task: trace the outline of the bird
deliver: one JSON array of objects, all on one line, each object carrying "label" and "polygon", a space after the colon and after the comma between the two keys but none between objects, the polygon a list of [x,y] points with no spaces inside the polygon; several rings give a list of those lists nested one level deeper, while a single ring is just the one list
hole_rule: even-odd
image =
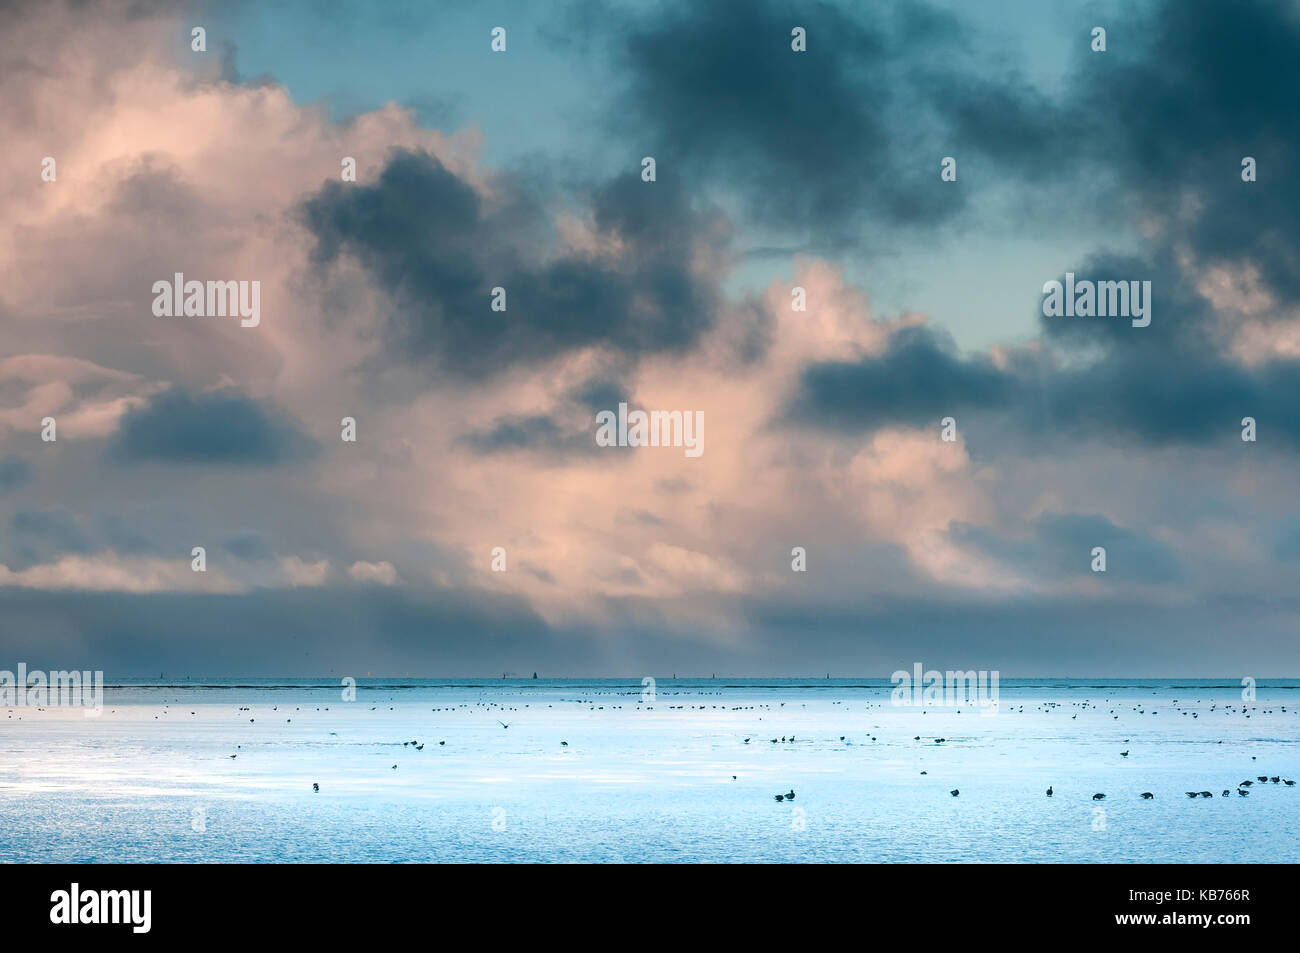
[{"label": "bird", "polygon": [[1229,797],[1231,792],[1227,789],[1224,789],[1221,796],[1224,797]]},{"label": "bird", "polygon": [[395,763],[392,767],[393,771],[397,769],[397,765]]},{"label": "bird", "polygon": [[1280,780],[1280,776],[1274,776],[1269,779],[1271,783],[1278,784]]},{"label": "bird", "polygon": [[1257,776],[1257,780],[1262,783],[1266,782],[1270,779],[1266,776]]},{"label": "bird", "polygon": [[774,797],[777,802],[781,802],[785,800],[785,796],[781,794],[774,795]]},{"label": "bird", "polygon": [[1103,793],[1095,793],[1092,797],[1093,800],[1102,800],[1107,796]]},{"label": "bird", "polygon": [[1250,792],[1244,789],[1238,788],[1237,793],[1241,796],[1248,796]]},{"label": "bird", "polygon": [[319,783],[313,783],[313,791],[315,792],[319,792]]},{"label": "bird", "polygon": [[417,751],[422,751],[424,747],[424,744],[419,744],[416,748]]},{"label": "bird", "polygon": [[1053,787],[1050,785],[1046,791],[1046,797],[1053,797]]},{"label": "bird", "polygon": [[785,796],[787,800],[791,800],[795,799],[795,793],[792,788]]},{"label": "bird", "polygon": [[1120,753],[1122,757],[1126,757],[1131,753],[1127,750]]},{"label": "bird", "polygon": [[1207,791],[1203,791],[1199,794],[1205,798],[1212,798],[1213,796],[1212,792]]},{"label": "bird", "polygon": [[1290,779],[1284,779],[1283,783],[1288,786],[1294,786],[1296,782]]},{"label": "bird", "polygon": [[954,790],[950,791],[951,796],[955,797],[959,796],[959,789],[952,789]]},{"label": "bird", "polygon": [[1252,786],[1254,782],[1249,780],[1245,780],[1242,782],[1240,782],[1239,787],[1247,787]]},{"label": "bird", "polygon": [[567,747],[569,742],[561,740],[561,745]]},{"label": "bird", "polygon": [[1153,799],[1154,795],[1150,792],[1143,792],[1141,795],[1142,798],[1148,800]]},{"label": "bird", "polygon": [[1190,791],[1186,793],[1189,798],[1195,798],[1199,796],[1198,792]]},{"label": "bird", "polygon": [[503,729],[507,729],[511,726],[498,720],[498,723],[502,725]]}]

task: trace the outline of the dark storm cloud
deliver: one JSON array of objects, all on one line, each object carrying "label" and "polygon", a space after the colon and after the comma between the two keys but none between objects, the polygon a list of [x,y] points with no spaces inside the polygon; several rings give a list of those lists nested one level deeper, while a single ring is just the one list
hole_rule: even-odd
[{"label": "dark storm cloud", "polygon": [[274,548],[270,541],[265,534],[252,530],[246,530],[235,534],[224,541],[223,546],[226,551],[244,561],[262,561],[272,559],[275,554]]},{"label": "dark storm cloud", "polygon": [[[873,7],[869,18],[849,6],[820,3],[781,4],[764,0],[727,0],[723,2],[656,6],[638,17],[606,21],[628,86],[618,102],[614,124],[639,155],[654,155],[661,168],[682,168],[695,177],[741,191],[755,217],[766,222],[815,227],[823,240],[842,241],[866,213],[875,222],[934,225],[960,206],[960,192],[938,188],[940,135],[927,123],[928,109],[912,95],[918,70],[935,68],[958,49],[958,25],[948,15],[915,3]],[[793,27],[806,29],[807,53],[791,51]]]},{"label": "dark storm cloud", "polygon": [[[792,672],[819,674],[813,659],[834,660],[838,672],[865,673],[883,678],[920,660],[927,668],[1000,670],[1002,678],[1060,675],[1140,677],[1222,677],[1223,673],[1262,671],[1285,673],[1296,670],[1291,638],[1300,604],[1293,596],[1267,599],[1205,596],[1174,604],[1153,604],[1142,600],[1094,598],[945,598],[937,591],[932,598],[919,599],[877,594],[866,604],[787,603],[772,599],[757,599],[748,616],[754,626],[745,660],[732,659],[729,670],[718,652],[719,671]],[[708,661],[707,647],[696,657]]]},{"label": "dark storm cloud", "polygon": [[151,594],[56,592],[11,588],[0,589],[0,616],[9,620],[5,649],[34,665],[37,658],[83,668],[103,668],[108,675],[203,674],[207,675],[328,673],[362,675],[368,672],[421,675],[499,673],[504,665],[540,667],[538,659],[552,658],[579,666],[582,646],[565,647],[521,599],[470,590],[452,592],[429,587],[417,592],[377,586],[330,589],[261,589],[242,595]]},{"label": "dark storm cloud", "polygon": [[[1228,5],[1214,0],[1163,0],[1150,6],[1133,6],[1106,18],[1108,50],[1097,54],[1082,39],[1064,92],[1055,100],[1010,79],[937,73],[929,81],[935,107],[943,111],[962,149],[986,155],[1013,176],[1038,184],[1052,180],[1076,183],[1075,195],[1086,193],[1130,215],[1136,211],[1171,217],[1169,242],[1183,243],[1207,263],[1253,263],[1271,288],[1293,302],[1300,294],[1300,179],[1291,173],[1300,161],[1300,125],[1294,121],[1294,91],[1300,83],[1300,8],[1286,0],[1246,0]],[[1241,161],[1249,155],[1258,161],[1258,182],[1243,183]]]},{"label": "dark storm cloud", "polygon": [[31,466],[25,459],[15,456],[8,456],[0,460],[0,491],[14,490],[24,485],[30,481],[32,470]]},{"label": "dark storm cloud", "polygon": [[549,455],[589,454],[598,449],[594,439],[594,419],[591,429],[586,431],[575,429],[572,421],[563,421],[548,415],[516,416],[501,417],[489,429],[467,433],[459,439],[462,445],[479,454],[489,454],[516,451],[532,451]]},{"label": "dark storm cloud", "polygon": [[286,420],[256,401],[241,395],[218,393],[193,394],[174,388],[152,398],[148,404],[130,411],[122,418],[118,432],[110,443],[111,457],[123,462],[197,463],[209,465],[272,465],[309,457],[316,451],[316,445]]},{"label": "dark storm cloud", "polygon": [[[1296,124],[1294,91],[1300,84],[1300,8],[1285,0],[1246,0],[1226,5],[1208,0],[1166,0],[1149,20],[1139,21],[1120,44],[1133,43],[1141,52],[1116,58],[1113,68],[1092,70],[1070,104],[1098,128],[1092,146],[1133,192],[1165,212],[1176,213],[1188,194],[1203,205],[1183,238],[1210,261],[1250,261],[1260,267],[1267,283],[1293,301],[1300,291],[1300,178],[1291,173],[1300,159],[1300,124]],[[1259,161],[1259,180],[1254,184],[1241,182],[1241,159],[1251,155]]]},{"label": "dark storm cloud", "polygon": [[[644,674],[824,675],[826,671],[883,678],[918,661],[935,668],[1000,669],[1003,678],[1046,675],[1213,676],[1236,671],[1287,671],[1295,662],[1288,645],[1300,604],[1290,596],[1242,603],[1215,597],[1169,606],[1097,598],[1000,600],[932,593],[923,598],[874,593],[864,600],[799,602],[772,593],[743,599],[749,634],[744,642],[689,640],[670,626],[646,622],[645,606],[622,605],[616,638],[597,626],[553,630],[519,599],[481,592],[354,587],[334,590],[260,589],[245,595],[149,594],[55,592],[0,587],[0,617],[7,619],[5,651],[36,669],[103,668],[109,681],[123,676],[346,675],[476,676],[539,670],[544,675],[631,674],[637,691]],[[1151,634],[1179,632],[1178,652],[1171,656],[1168,641]]]},{"label": "dark storm cloud", "polygon": [[23,507],[13,512],[8,521],[7,532],[0,534],[0,562],[16,572],[40,563],[51,562],[66,554],[82,555],[94,552],[101,548],[83,527],[74,513],[62,507],[37,508]]},{"label": "dark storm cloud", "polygon": [[816,423],[829,429],[861,433],[887,423],[920,424],[937,420],[955,409],[1003,407],[1015,392],[1016,381],[982,358],[962,358],[945,334],[927,327],[911,327],[895,332],[885,353],[853,362],[825,362],[812,365],[803,372],[798,395],[789,413],[795,421]]},{"label": "dark storm cloud", "polygon": [[1050,579],[1091,575],[1092,549],[1100,545],[1106,549],[1108,578],[1117,578],[1127,582],[1165,583],[1178,581],[1183,574],[1175,554],[1162,543],[1123,527],[1116,526],[1103,516],[1096,514],[1047,514],[1041,515],[1034,523],[1030,537],[1018,538],[1004,536],[989,528],[960,523],[949,527],[949,536],[956,543],[983,553],[1025,575],[1039,579]]},{"label": "dark storm cloud", "polygon": [[628,387],[618,379],[605,376],[599,376],[588,379],[574,388],[569,397],[574,404],[585,409],[593,415],[601,410],[616,408],[620,402],[626,402],[630,400]]},{"label": "dark storm cloud", "polygon": [[523,451],[558,459],[590,456],[598,452],[607,456],[609,451],[628,448],[601,448],[595,443],[596,415],[603,410],[615,410],[620,402],[630,402],[629,392],[625,384],[613,376],[598,375],[583,381],[563,395],[552,412],[527,415],[507,415],[497,419],[489,427],[463,434],[457,442],[476,453],[482,455]]},{"label": "dark storm cloud", "polygon": [[1231,359],[1214,313],[1164,252],[1149,258],[1101,254],[1080,266],[1075,279],[1151,281],[1152,317],[1149,327],[1134,327],[1129,318],[1039,316],[1044,338],[1061,349],[1062,356],[1014,350],[1000,367],[980,355],[960,355],[940,332],[926,328],[905,328],[894,334],[885,352],[853,362],[822,362],[805,368],[787,414],[790,420],[836,432],[865,433],[885,425],[937,425],[940,417],[954,415],[963,431],[982,435],[976,445],[1001,446],[1017,441],[1028,453],[1055,451],[1055,439],[1080,435],[1106,437],[1149,446],[1239,441],[1243,417],[1253,417],[1270,443],[1300,447],[1300,361],[1275,359],[1248,366]]},{"label": "dark storm cloud", "polygon": [[1045,372],[1021,363],[1010,372],[1028,374],[1020,389],[1028,396],[1026,425],[1032,431],[1084,432],[1122,435],[1145,444],[1204,443],[1239,438],[1242,417],[1251,416],[1268,432],[1268,441],[1300,446],[1300,361],[1278,358],[1247,367],[1230,356],[1230,344],[1210,304],[1189,284],[1196,279],[1175,264],[1172,250],[1158,249],[1149,258],[1102,254],[1080,267],[1075,279],[1151,281],[1151,325],[1134,328],[1130,319],[1039,316],[1044,337],[1069,351],[1089,355],[1087,362]]},{"label": "dark storm cloud", "polygon": [[[396,150],[374,185],[330,183],[302,206],[303,220],[316,238],[315,259],[327,265],[346,253],[352,255],[392,294],[394,306],[388,329],[390,352],[408,359],[435,358],[445,372],[469,375],[489,373],[589,346],[603,346],[628,355],[685,350],[714,323],[719,293],[693,271],[693,255],[701,240],[720,241],[712,216],[696,212],[671,175],[646,184],[633,172],[597,187],[587,196],[595,226],[603,238],[616,239],[627,250],[616,265],[574,255],[538,262],[529,252],[527,240],[541,228],[535,195],[513,194],[503,207],[493,206],[430,154]],[[507,311],[490,309],[493,287],[506,289]]]}]

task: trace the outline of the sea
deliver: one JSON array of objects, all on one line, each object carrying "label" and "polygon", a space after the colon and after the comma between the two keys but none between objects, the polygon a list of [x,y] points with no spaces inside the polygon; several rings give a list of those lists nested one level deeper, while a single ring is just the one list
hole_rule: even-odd
[{"label": "sea", "polygon": [[1300,786],[1284,783],[1300,779],[1300,680],[1264,679],[1245,689],[1240,679],[1002,679],[996,706],[900,704],[889,679],[817,678],[636,678],[620,679],[486,679],[336,678],[109,680],[97,717],[78,707],[0,707],[0,862],[603,863],[1137,863],[1294,863],[1300,860]]}]

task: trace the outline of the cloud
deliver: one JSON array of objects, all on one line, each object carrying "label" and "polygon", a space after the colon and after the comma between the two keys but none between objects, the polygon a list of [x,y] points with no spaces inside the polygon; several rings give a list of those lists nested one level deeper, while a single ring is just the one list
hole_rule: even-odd
[{"label": "cloud", "polygon": [[848,434],[868,433],[882,426],[937,426],[941,416],[953,416],[961,429],[981,435],[977,444],[1027,454],[1060,453],[1063,442],[1080,436],[1106,438],[1137,446],[1224,445],[1240,441],[1242,418],[1253,417],[1269,434],[1269,444],[1293,451],[1300,446],[1300,359],[1272,353],[1257,354],[1251,363],[1240,361],[1207,295],[1216,289],[1196,286],[1197,274],[1163,254],[1151,259],[1100,254],[1077,268],[1076,280],[1151,280],[1152,323],[1136,329],[1127,318],[1040,316],[1043,338],[1030,346],[969,354],[959,353],[943,331],[927,325],[905,326],[891,332],[885,350],[854,360],[816,360],[801,371],[799,385],[784,414],[790,422]]},{"label": "cloud", "polygon": [[794,420],[854,432],[866,432],[885,424],[921,425],[929,422],[937,428],[940,417],[965,410],[1005,407],[1015,398],[1017,382],[985,357],[962,358],[947,336],[932,328],[920,326],[900,329],[890,338],[886,352],[851,362],[820,362],[805,369],[790,414]]},{"label": "cloud", "polygon": [[279,565],[283,581],[293,587],[312,587],[325,585],[329,574],[329,560],[323,559],[309,563],[295,555],[280,558]]},{"label": "cloud", "polygon": [[389,561],[371,562],[358,561],[353,563],[347,570],[349,577],[354,581],[362,583],[370,583],[388,586],[394,585],[399,580],[394,566]]},{"label": "cloud", "polygon": [[218,465],[273,465],[310,457],[316,450],[314,442],[296,430],[293,425],[256,401],[238,394],[212,393],[194,395],[179,389],[171,389],[152,398],[148,404],[125,414],[109,450],[115,458],[124,462],[152,462]]},{"label": "cloud", "polygon": [[21,457],[13,456],[8,456],[0,459],[0,491],[13,490],[29,482],[32,474],[32,468],[29,462]]},{"label": "cloud", "polygon": [[0,564],[0,586],[53,591],[70,591],[130,593],[181,592],[234,592],[241,587],[220,573],[197,573],[192,571],[187,560],[123,557],[116,554],[98,554],[89,556],[65,556],[52,563],[33,565],[16,572]]},{"label": "cloud", "polygon": [[[1069,578],[1118,580],[1122,583],[1165,583],[1178,581],[1183,575],[1178,559],[1167,545],[1126,528],[1118,526],[1100,514],[1042,513],[1032,525],[1029,537],[1016,538],[1001,535],[985,528],[955,522],[950,529],[950,537],[959,545],[971,548],[1010,567],[1023,576],[1052,580]],[[1096,576],[1092,571],[1093,549],[1100,546],[1106,550],[1106,577]]]},{"label": "cloud", "polygon": [[[707,214],[694,212],[683,190],[669,181],[643,183],[631,173],[592,189],[589,211],[595,232],[613,252],[607,256],[572,252],[541,259],[521,241],[543,226],[535,196],[520,192],[508,181],[494,183],[495,192],[486,195],[430,154],[396,149],[373,185],[330,182],[302,205],[302,219],[317,241],[313,257],[326,266],[351,253],[389,296],[391,307],[385,332],[391,356],[407,359],[435,359],[441,371],[458,375],[489,375],[511,366],[543,361],[580,348],[601,347],[634,355],[684,350],[714,323],[718,292],[712,281],[695,268],[700,246],[719,243]],[[492,310],[494,287],[506,291],[506,310]]]},{"label": "cloud", "polygon": [[[728,0],[712,4],[661,4],[628,16],[594,18],[600,32],[613,39],[615,65],[626,82],[614,108],[613,128],[667,168],[739,193],[752,216],[767,224],[806,227],[823,243],[849,241],[861,220],[934,228],[961,206],[961,191],[937,188],[943,136],[924,97],[912,96],[923,67],[935,68],[960,51],[958,24],[949,15],[914,2],[872,11],[869,20],[845,4],[801,3],[796,11],[769,0]],[[807,52],[792,51],[792,28],[806,29]]]},{"label": "cloud", "polygon": [[[5,651],[35,659],[63,651],[114,671],[447,672],[806,671],[811,665],[885,674],[920,657],[1009,671],[1170,671],[1167,628],[1198,653],[1186,666],[1284,664],[1299,605],[1288,597],[1299,381],[1300,319],[1287,283],[1294,253],[1292,129],[1280,83],[1249,99],[1226,72],[1287,75],[1291,16],[1279,5],[1246,0],[1241,20],[1197,0],[1114,13],[1108,54],[1084,56],[1054,91],[1017,79],[995,50],[967,50],[951,16],[912,3],[878,12],[843,4],[680,3],[592,13],[590,68],[621,120],[591,126],[592,155],[545,155],[514,171],[481,162],[477,132],[443,135],[396,102],[339,123],[273,81],[242,86],[227,57],[190,57],[172,11],[107,2],[34,5],[6,15],[0,50],[12,91],[0,108],[0,314],[0,464],[0,606]],[[1153,324],[1041,318],[1014,341],[964,351],[947,332],[964,314],[877,313],[868,292],[907,299],[919,278],[862,246],[922,245],[930,281],[949,280],[945,235],[1054,234],[1063,223],[1082,234],[1080,258],[1042,266],[1083,276],[1153,280]],[[178,270],[198,278],[262,281],[262,325],[152,316],[150,286]],[[594,413],[620,404],[705,413],[706,454],[594,446]],[[987,303],[1026,316],[1050,272]],[[854,253],[848,261],[745,253],[741,250],[809,246]],[[961,186],[940,185],[937,159],[953,152],[962,160]],[[1101,581],[1086,570],[1091,545],[1107,545],[1111,572]],[[58,155],[59,181],[39,183],[31,156]],[[1239,181],[1240,154],[1260,157],[1260,182]],[[808,28],[809,53],[789,51],[792,23]],[[1260,420],[1258,445],[1237,437],[1245,415]],[[191,546],[208,546],[208,573],[190,571]],[[637,160],[657,156],[659,181],[641,182]],[[958,441],[939,441],[940,417],[957,417]],[[340,182],[340,157],[357,158],[358,182]],[[59,441],[39,441],[44,415],[58,417]],[[342,417],[358,420],[357,443],[338,440]],[[489,571],[495,546],[509,551],[509,572]],[[808,573],[790,571],[794,546],[808,550]],[[791,286],[807,290],[808,311],[791,311]],[[507,311],[490,310],[493,287],[507,289]]]},{"label": "cloud", "polygon": [[567,428],[548,414],[527,416],[510,416],[497,420],[488,430],[468,433],[460,439],[463,444],[477,453],[486,454],[525,450],[531,450],[546,454],[581,452],[594,453],[597,449],[591,429],[579,430],[571,426]]}]

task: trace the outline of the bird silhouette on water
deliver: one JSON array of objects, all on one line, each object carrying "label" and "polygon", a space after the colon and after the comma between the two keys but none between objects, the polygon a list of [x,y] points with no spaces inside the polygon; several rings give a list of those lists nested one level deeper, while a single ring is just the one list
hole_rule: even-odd
[{"label": "bird silhouette on water", "polygon": [[959,796],[959,789],[952,789],[954,790],[950,791],[951,796],[955,797]]},{"label": "bird silhouette on water", "polygon": [[313,783],[313,791],[315,792],[319,792],[319,783]]},{"label": "bird silhouette on water", "polygon": [[1046,791],[1046,797],[1052,797],[1054,792],[1053,791],[1053,787],[1050,785]]},{"label": "bird silhouette on water", "polygon": [[1141,795],[1142,799],[1148,800],[1153,799],[1154,795],[1150,792],[1143,792]]},{"label": "bird silhouette on water", "polygon": [[1103,793],[1095,793],[1092,797],[1093,800],[1102,800],[1107,796]]}]

